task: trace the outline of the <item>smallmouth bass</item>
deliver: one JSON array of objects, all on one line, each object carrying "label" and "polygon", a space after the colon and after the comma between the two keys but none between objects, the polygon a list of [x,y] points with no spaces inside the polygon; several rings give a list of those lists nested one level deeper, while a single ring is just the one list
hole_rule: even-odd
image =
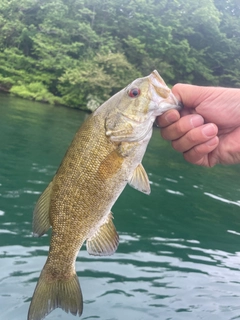
[{"label": "smallmouth bass", "polygon": [[151,136],[153,124],[157,116],[172,108],[180,109],[180,105],[157,71],[155,70],[149,76],[137,79],[104,103],[84,122],[76,134],[59,168],[48,186],[39,198],[33,213],[33,234],[40,237],[52,226],[52,232],[49,253],[35,289],[28,313],[28,320],[41,320],[54,309],[58,307],[75,315],[82,315],[83,303],[81,289],[75,269],[75,261],[79,251],[85,241],[89,254],[102,256],[114,254],[118,246],[119,238],[112,220],[111,208],[127,184],[144,193],[150,194],[150,187],[148,177],[141,163]]}]

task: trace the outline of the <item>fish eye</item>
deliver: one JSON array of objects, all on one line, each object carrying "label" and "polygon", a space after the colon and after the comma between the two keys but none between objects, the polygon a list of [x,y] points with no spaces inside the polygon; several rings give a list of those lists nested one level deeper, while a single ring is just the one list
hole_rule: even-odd
[{"label": "fish eye", "polygon": [[128,93],[128,94],[131,98],[135,98],[140,95],[140,89],[136,88],[131,89]]}]

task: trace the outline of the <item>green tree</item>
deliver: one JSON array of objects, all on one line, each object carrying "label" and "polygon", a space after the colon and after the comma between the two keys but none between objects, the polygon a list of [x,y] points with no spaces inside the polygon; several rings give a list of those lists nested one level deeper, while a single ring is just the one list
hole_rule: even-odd
[{"label": "green tree", "polygon": [[99,104],[135,78],[148,74],[154,69],[158,70],[167,83],[184,82],[207,85],[239,86],[240,71],[239,44],[240,28],[240,5],[238,0],[203,0],[198,2],[194,0],[75,0],[1,0],[0,13],[0,89],[25,98],[83,108]]}]

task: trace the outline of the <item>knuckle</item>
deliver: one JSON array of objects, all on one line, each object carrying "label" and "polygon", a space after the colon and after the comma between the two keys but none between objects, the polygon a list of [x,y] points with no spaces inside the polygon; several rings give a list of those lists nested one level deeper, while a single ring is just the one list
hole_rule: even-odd
[{"label": "knuckle", "polygon": [[186,161],[195,165],[202,166],[206,166],[205,163],[204,158],[196,159],[190,155],[186,154],[184,154],[184,158]]},{"label": "knuckle", "polygon": [[181,142],[180,144],[178,140],[173,140],[171,144],[173,149],[179,152],[183,152]]},{"label": "knuckle", "polygon": [[200,162],[201,164],[202,159],[199,155],[195,154],[194,150],[193,149],[183,154],[184,159],[190,163],[197,165],[201,165]]},{"label": "knuckle", "polygon": [[193,153],[194,151],[195,156],[198,157],[198,158],[203,156],[204,154],[202,151],[201,145],[199,145],[195,146],[192,150]]},{"label": "knuckle", "polygon": [[193,130],[190,130],[187,135],[187,137],[188,141],[192,144],[194,144],[198,143],[198,141],[197,137],[195,133],[195,132],[194,128]]},{"label": "knuckle", "polygon": [[166,128],[160,130],[161,134],[161,137],[165,140],[171,140],[171,138],[169,134],[169,130]]},{"label": "knuckle", "polygon": [[179,136],[180,136],[186,133],[187,132],[185,127],[182,122],[183,121],[179,121],[175,123],[176,132],[178,132]]},{"label": "knuckle", "polygon": [[203,166],[209,166],[208,159],[208,155],[202,149],[202,145],[197,145],[188,151],[184,153],[184,159],[189,162],[196,165]]}]

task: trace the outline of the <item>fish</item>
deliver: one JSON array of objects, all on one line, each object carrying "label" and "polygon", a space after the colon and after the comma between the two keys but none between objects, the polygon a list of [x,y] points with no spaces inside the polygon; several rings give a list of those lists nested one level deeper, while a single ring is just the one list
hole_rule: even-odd
[{"label": "fish", "polygon": [[81,247],[86,241],[86,249],[90,255],[101,256],[112,255],[117,249],[119,242],[119,236],[114,225],[111,209],[127,184],[145,194],[150,194],[150,186],[147,174],[142,164],[142,160],[153,131],[153,125],[156,117],[168,110],[173,109],[179,110],[181,105],[155,69],[149,76],[137,79],[106,101],[91,114],[80,127],[72,141],[57,171],[49,184],[37,201],[33,214],[33,235],[39,237],[52,228],[49,252],[46,262],[42,270],[31,301],[28,314],[28,320],[41,320],[56,308],[60,308],[75,315],[81,316],[83,309],[83,298],[77,274],[75,268],[75,261]]}]

